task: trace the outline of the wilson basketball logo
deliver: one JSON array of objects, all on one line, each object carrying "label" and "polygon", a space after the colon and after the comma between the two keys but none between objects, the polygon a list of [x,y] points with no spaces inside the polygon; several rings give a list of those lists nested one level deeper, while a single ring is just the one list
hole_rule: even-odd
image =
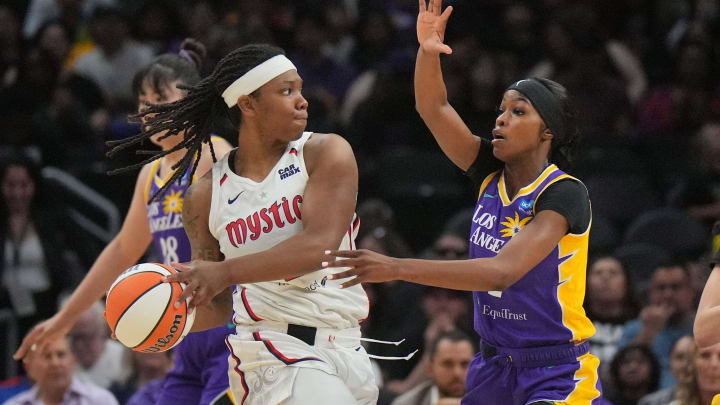
[{"label": "wilson basketball logo", "polygon": [[182,325],[184,316],[176,313],[172,324],[168,331],[169,332],[165,337],[161,337],[157,338],[157,343],[141,351],[143,352],[150,353],[154,352],[163,351],[169,344],[173,343],[174,338],[179,329]]}]

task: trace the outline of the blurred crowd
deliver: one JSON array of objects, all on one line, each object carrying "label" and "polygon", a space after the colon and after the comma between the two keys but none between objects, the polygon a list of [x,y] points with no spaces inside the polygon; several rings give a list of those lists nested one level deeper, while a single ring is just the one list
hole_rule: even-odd
[{"label": "blurred crowd", "polygon": [[[77,325],[66,342],[58,342],[51,356],[68,358],[69,365],[54,374],[30,364],[15,363],[9,356],[32,324],[53,314],[65,294],[77,284],[106,241],[77,223],[76,202],[46,169],[54,167],[108,199],[121,214],[130,203],[135,173],[107,177],[106,172],[142,160],[132,151],[107,160],[105,142],[125,138],[139,131],[126,117],[137,110],[131,89],[132,75],[158,54],[178,51],[183,38],[193,37],[208,47],[204,75],[230,50],[251,42],[271,42],[284,48],[304,80],[303,94],[309,101],[308,130],[339,133],[352,144],[360,170],[358,246],[396,256],[447,259],[467,258],[471,211],[476,198],[472,183],[444,157],[415,110],[412,82],[417,42],[414,31],[418,0],[0,0],[0,176],[2,194],[0,208],[0,332],[3,342],[0,402],[33,383],[44,384],[63,373],[112,391],[119,403],[150,403],[150,399],[133,393],[168,370],[171,354],[139,355],[118,347],[97,316]],[[720,219],[720,75],[720,7],[718,0],[451,0],[444,3],[455,8],[445,40],[455,51],[442,59],[449,99],[477,135],[489,138],[502,90],[517,79],[529,76],[548,77],[569,88],[583,133],[571,172],[588,185],[593,211],[585,308],[597,328],[591,351],[602,360],[601,377],[607,400],[616,405],[707,404],[708,392],[720,392],[720,347],[697,350],[690,336],[697,300],[710,270],[705,261],[710,250],[720,248],[714,223]],[[400,347],[369,345],[369,353],[397,357],[418,348],[422,351],[409,361],[377,361],[380,404],[430,403],[457,391],[477,342],[471,323],[471,294],[397,282],[365,286],[371,301],[371,315],[363,325],[365,336],[386,340],[407,339]],[[219,133],[234,145],[237,134]]]}]

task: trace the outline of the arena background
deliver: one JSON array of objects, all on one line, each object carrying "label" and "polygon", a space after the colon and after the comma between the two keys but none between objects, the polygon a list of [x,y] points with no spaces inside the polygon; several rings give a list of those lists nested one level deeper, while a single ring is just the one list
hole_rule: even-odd
[{"label": "arena background", "polygon": [[[176,52],[183,38],[193,37],[207,46],[206,75],[225,53],[250,42],[270,42],[283,47],[305,81],[303,92],[310,102],[308,130],[339,133],[352,144],[360,170],[358,209],[362,222],[358,245],[402,257],[466,257],[466,246],[442,240],[445,235],[466,240],[476,191],[470,181],[446,159],[414,109],[412,77],[417,46],[415,27],[417,0],[237,0],[233,1],[147,0],[2,0],[0,10],[0,162],[24,154],[44,169],[35,200],[41,210],[58,213],[68,221],[56,231],[68,242],[63,254],[73,258],[63,277],[75,284],[120,226],[132,194],[136,171],[109,177],[105,172],[143,159],[132,151],[107,159],[105,141],[127,138],[139,129],[126,119],[136,108],[128,82],[136,70],[163,52]],[[708,274],[704,261],[710,246],[711,227],[720,217],[720,2],[712,0],[547,0],[541,1],[451,0],[444,3],[455,8],[445,37],[454,54],[441,58],[450,101],[476,134],[489,138],[500,96],[507,85],[526,76],[550,77],[566,86],[574,100],[583,134],[571,173],[586,182],[594,209],[590,257],[609,253],[621,259],[641,297],[654,266],[671,259],[690,265],[693,288],[700,291]],[[423,333],[431,322],[419,303],[429,292],[409,286],[370,286],[373,308],[368,329],[378,337],[411,336],[408,343],[423,347]],[[13,310],[2,307],[2,379],[23,372],[9,357],[18,341],[12,335]],[[388,380],[403,380],[415,363],[409,362],[383,369]],[[235,145],[237,136],[218,125],[218,133]],[[411,325],[401,319],[416,317],[424,320]]]}]

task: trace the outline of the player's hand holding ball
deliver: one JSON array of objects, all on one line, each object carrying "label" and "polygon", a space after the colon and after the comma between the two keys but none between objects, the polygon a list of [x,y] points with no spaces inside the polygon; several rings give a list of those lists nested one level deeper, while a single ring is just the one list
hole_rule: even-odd
[{"label": "player's hand holding ball", "polygon": [[184,301],[189,299],[190,309],[207,304],[216,296],[230,285],[227,279],[229,272],[226,271],[222,262],[215,262],[209,261],[195,260],[189,263],[172,263],[172,267],[180,271],[165,277],[164,282],[178,282],[186,284],[187,287],[178,298],[174,304],[179,307]]}]

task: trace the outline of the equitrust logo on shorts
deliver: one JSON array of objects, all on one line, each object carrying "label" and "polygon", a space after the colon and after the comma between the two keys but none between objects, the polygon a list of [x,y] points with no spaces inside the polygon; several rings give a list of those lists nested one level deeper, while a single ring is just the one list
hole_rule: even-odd
[{"label": "equitrust logo on shorts", "polygon": [[482,315],[490,317],[494,319],[500,318],[504,319],[513,320],[527,321],[527,317],[526,313],[512,313],[508,308],[494,309],[489,306],[490,305],[485,304],[483,306]]}]

